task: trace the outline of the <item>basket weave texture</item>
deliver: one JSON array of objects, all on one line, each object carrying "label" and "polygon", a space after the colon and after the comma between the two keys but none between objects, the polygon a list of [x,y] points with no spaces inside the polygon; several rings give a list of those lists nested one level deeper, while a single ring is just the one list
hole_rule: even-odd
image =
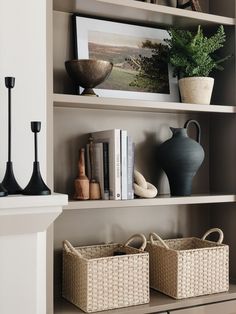
[{"label": "basket weave texture", "polygon": [[[142,250],[133,248],[126,245],[115,244],[90,246],[84,247],[69,248],[68,241],[65,241],[63,252],[63,297],[65,298],[81,309],[86,312],[93,312],[135,305],[149,303],[149,258],[148,254]],[[121,249],[126,255],[113,256],[113,252]]]},{"label": "basket weave texture", "polygon": [[[193,238],[172,239],[163,241],[159,236],[154,233],[150,235],[152,241],[147,243],[146,251],[149,252],[150,264],[150,286],[155,289],[176,299],[180,299],[227,291],[229,290],[229,246],[221,244],[223,237],[217,243],[205,240],[206,236],[214,231],[223,232],[219,229],[212,229],[206,233],[203,239]],[[153,238],[154,236],[160,240],[154,241]]]}]

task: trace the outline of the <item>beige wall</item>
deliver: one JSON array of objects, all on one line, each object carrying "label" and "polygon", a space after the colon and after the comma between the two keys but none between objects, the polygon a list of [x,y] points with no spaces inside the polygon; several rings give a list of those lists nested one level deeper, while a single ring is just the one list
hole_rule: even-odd
[{"label": "beige wall", "polygon": [[228,0],[224,1],[220,0],[209,0],[209,8],[211,13],[214,14],[223,15],[221,16],[235,17],[235,0]]},{"label": "beige wall", "polygon": [[46,69],[46,1],[37,1],[25,0],[19,1],[7,0],[9,1],[0,0],[0,40],[1,44],[0,55],[0,100],[1,104],[0,125],[1,142],[0,157],[0,182],[5,172],[5,163],[7,159],[7,91],[4,84],[4,76],[16,76],[16,85],[12,93],[12,157],[14,164],[14,169],[16,177],[23,188],[28,182],[32,172],[32,164],[34,156],[33,151],[33,134],[30,128],[30,120],[38,120],[42,121],[42,130],[39,136],[39,157],[41,164],[42,173],[45,178],[46,172],[46,106],[47,92]]},{"label": "beige wall", "polygon": [[[210,131],[211,135],[210,140],[210,184],[214,192],[224,191],[226,193],[235,193],[236,189],[236,169],[235,165],[236,155],[236,144],[235,140],[236,128],[236,117],[233,115],[216,115],[211,116],[210,123]],[[230,273],[231,281],[236,282],[236,249],[235,251],[236,243],[235,223],[236,219],[236,204],[220,204],[212,207],[210,213],[212,226],[217,226],[224,230],[225,236],[225,243],[229,244],[230,248]],[[227,103],[235,105],[235,62],[230,61],[225,64],[225,70],[217,74],[216,79],[215,90],[217,91],[214,98],[215,102],[225,100]],[[235,15],[235,1],[231,1],[211,0],[210,5],[211,11],[214,13],[234,17]],[[225,54],[234,54],[232,60],[235,60],[235,29],[231,27],[226,29],[227,39]]]},{"label": "beige wall", "polygon": [[[136,167],[143,172],[147,179],[156,184],[160,193],[169,193],[169,186],[167,180],[157,163],[158,145],[171,136],[169,126],[178,127],[183,127],[185,121],[190,118],[196,119],[200,122],[203,134],[202,143],[206,152],[206,159],[194,182],[193,191],[197,193],[209,193],[209,167],[208,163],[209,157],[208,151],[209,135],[209,119],[208,114],[166,114],[103,110],[72,109],[54,108],[54,171],[55,191],[60,192],[68,192],[73,196],[73,183],[77,173],[78,150],[86,144],[89,132],[113,128],[126,128],[136,143]],[[56,287],[60,284],[61,264],[61,243],[63,239],[67,239],[78,245],[93,244],[101,242],[124,241],[133,233],[142,232],[147,235],[151,231],[155,231],[166,237],[172,237],[188,235],[202,235],[209,226],[208,206],[172,206],[160,207],[155,207],[82,210],[65,212],[57,219],[54,230],[55,240],[55,273]],[[71,82],[65,71],[64,61],[72,57],[72,39],[69,19],[71,15],[57,12],[54,16],[54,92],[72,92]],[[193,138],[196,132],[192,129]],[[60,42],[67,43],[62,46]],[[57,294],[60,289],[56,288]]]}]

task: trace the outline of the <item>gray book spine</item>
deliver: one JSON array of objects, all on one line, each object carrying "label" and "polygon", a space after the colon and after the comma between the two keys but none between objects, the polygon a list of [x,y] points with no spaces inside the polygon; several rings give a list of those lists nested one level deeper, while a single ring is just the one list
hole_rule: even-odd
[{"label": "gray book spine", "polygon": [[108,156],[109,160],[109,199],[116,200],[121,200],[121,180],[120,171],[121,173],[120,166],[121,162],[120,161],[120,129],[114,129],[110,130],[100,131],[92,133],[93,138],[96,143],[100,142],[101,143],[108,143],[108,148],[109,152]]},{"label": "gray book spine", "polygon": [[134,152],[135,146],[133,142],[132,137],[128,136],[127,137],[127,199],[134,199],[134,190],[133,186],[134,182]]},{"label": "gray book spine", "polygon": [[127,169],[128,171],[127,163],[128,159],[127,152],[127,131],[125,130],[121,130],[121,146],[120,144],[121,152],[121,196],[122,200],[126,200],[128,199],[127,192],[128,191],[127,184],[128,179],[127,176]]},{"label": "gray book spine", "polygon": [[105,142],[103,144],[103,162],[104,180],[104,199],[109,200],[109,144]]}]

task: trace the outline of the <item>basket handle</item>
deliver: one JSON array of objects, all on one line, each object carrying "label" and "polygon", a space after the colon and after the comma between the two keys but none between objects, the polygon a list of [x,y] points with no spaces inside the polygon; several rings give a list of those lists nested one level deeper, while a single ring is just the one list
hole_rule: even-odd
[{"label": "basket handle", "polygon": [[63,246],[64,248],[67,253],[71,253],[76,255],[80,257],[82,257],[82,256],[73,246],[68,240],[64,240],[63,242]]},{"label": "basket handle", "polygon": [[219,240],[215,243],[220,244],[222,244],[224,237],[223,231],[221,229],[217,228],[213,228],[209,230],[204,234],[204,237],[203,235],[202,240],[205,240],[208,236],[209,235],[214,232],[218,232],[219,234]]},{"label": "basket handle", "polygon": [[145,247],[146,249],[147,242],[146,238],[143,234],[139,233],[141,234],[136,234],[132,236],[128,239],[124,245],[126,247],[136,238],[141,238],[142,242],[141,247],[139,249],[142,251],[144,251]]},{"label": "basket handle", "polygon": [[152,245],[156,243],[154,243],[154,238],[160,241],[163,246],[167,249],[169,249],[169,247],[160,236],[153,232],[151,234],[150,232],[149,239]]}]

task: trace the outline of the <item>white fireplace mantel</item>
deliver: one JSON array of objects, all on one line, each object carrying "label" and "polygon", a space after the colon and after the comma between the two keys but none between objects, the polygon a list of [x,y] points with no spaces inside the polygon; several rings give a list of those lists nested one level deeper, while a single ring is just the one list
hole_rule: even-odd
[{"label": "white fireplace mantel", "polygon": [[62,207],[68,203],[67,195],[54,194],[47,196],[11,196],[0,198],[0,313],[9,314],[21,313],[28,314],[46,314],[46,282],[47,239],[46,232],[48,228],[62,211]]},{"label": "white fireplace mantel", "polygon": [[45,231],[48,227],[56,218],[62,211],[62,207],[67,203],[67,196],[59,194],[52,194],[54,195],[42,196],[24,196],[20,195],[18,196],[12,196],[0,198],[0,236],[6,235],[21,234],[40,232]]}]

